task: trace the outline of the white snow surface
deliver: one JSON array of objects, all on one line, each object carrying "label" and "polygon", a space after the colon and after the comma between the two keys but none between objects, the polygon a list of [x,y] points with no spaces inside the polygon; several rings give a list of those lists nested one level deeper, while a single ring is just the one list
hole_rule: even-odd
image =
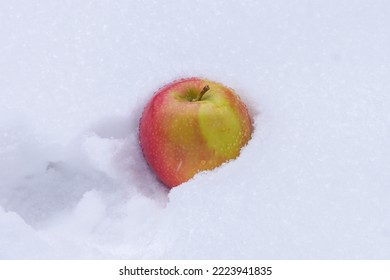
[{"label": "white snow surface", "polygon": [[[390,1],[364,0],[208,1],[107,1],[21,1],[0,1],[0,259],[379,259],[390,257]],[[198,174],[193,179],[170,191],[158,182],[143,159],[138,143],[138,122],[144,106],[158,88],[174,79],[199,76],[220,82],[234,89],[249,106],[255,129],[251,140],[238,158],[214,170]]]}]

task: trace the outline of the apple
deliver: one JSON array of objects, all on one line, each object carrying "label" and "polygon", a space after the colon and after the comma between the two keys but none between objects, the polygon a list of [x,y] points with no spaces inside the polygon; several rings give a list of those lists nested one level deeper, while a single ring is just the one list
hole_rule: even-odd
[{"label": "apple", "polygon": [[239,156],[241,148],[250,140],[253,128],[247,108],[238,95],[231,89],[219,83],[204,79],[193,77],[174,81],[159,89],[145,107],[139,125],[139,141],[144,156],[149,165],[159,179],[169,188],[173,188],[190,179],[197,173],[201,171],[214,169],[224,163]]}]

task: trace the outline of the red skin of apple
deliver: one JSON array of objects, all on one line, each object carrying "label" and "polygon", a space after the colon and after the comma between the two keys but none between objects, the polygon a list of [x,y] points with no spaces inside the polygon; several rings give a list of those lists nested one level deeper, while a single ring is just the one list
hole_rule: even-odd
[{"label": "red skin of apple", "polygon": [[[175,187],[189,180],[197,173],[204,170],[210,170],[238,156],[242,147],[250,140],[252,129],[250,117],[246,106],[232,90],[218,83],[198,78],[189,78],[175,81],[158,90],[144,109],[139,126],[139,140],[145,158],[151,168],[160,180],[169,188]],[[197,98],[199,94],[206,85],[210,85],[210,90],[204,94],[204,100],[191,102],[188,98]],[[216,105],[209,100],[216,97],[220,103]]]}]

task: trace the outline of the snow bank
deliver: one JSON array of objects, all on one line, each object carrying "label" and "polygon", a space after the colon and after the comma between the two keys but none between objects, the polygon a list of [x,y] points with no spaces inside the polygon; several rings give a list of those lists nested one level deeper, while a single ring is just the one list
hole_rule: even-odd
[{"label": "snow bank", "polygon": [[[374,259],[390,257],[390,145],[390,90],[389,19],[390,5],[385,1],[327,1],[323,3],[308,1],[156,1],[106,1],[92,2],[69,1],[62,3],[41,0],[0,3],[0,250],[0,259],[160,258],[196,259],[233,258],[301,259],[322,258]],[[221,82],[235,89],[249,106],[255,125],[255,133],[239,158],[212,171],[200,173],[193,179],[169,192],[156,180],[143,159],[138,144],[137,132],[138,120],[144,106],[155,90],[174,79],[188,76],[201,76]]]}]

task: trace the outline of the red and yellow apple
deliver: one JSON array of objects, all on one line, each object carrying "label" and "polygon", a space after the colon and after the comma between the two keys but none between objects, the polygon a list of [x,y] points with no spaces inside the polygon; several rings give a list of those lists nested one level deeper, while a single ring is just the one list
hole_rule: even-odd
[{"label": "red and yellow apple", "polygon": [[139,138],[142,151],[147,162],[156,175],[167,187],[171,188],[189,180],[197,173],[204,170],[211,170],[225,162],[235,158],[240,154],[240,150],[250,140],[252,131],[252,124],[247,108],[236,93],[231,89],[219,83],[199,78],[188,78],[175,81],[159,89],[145,107],[139,125]]}]

